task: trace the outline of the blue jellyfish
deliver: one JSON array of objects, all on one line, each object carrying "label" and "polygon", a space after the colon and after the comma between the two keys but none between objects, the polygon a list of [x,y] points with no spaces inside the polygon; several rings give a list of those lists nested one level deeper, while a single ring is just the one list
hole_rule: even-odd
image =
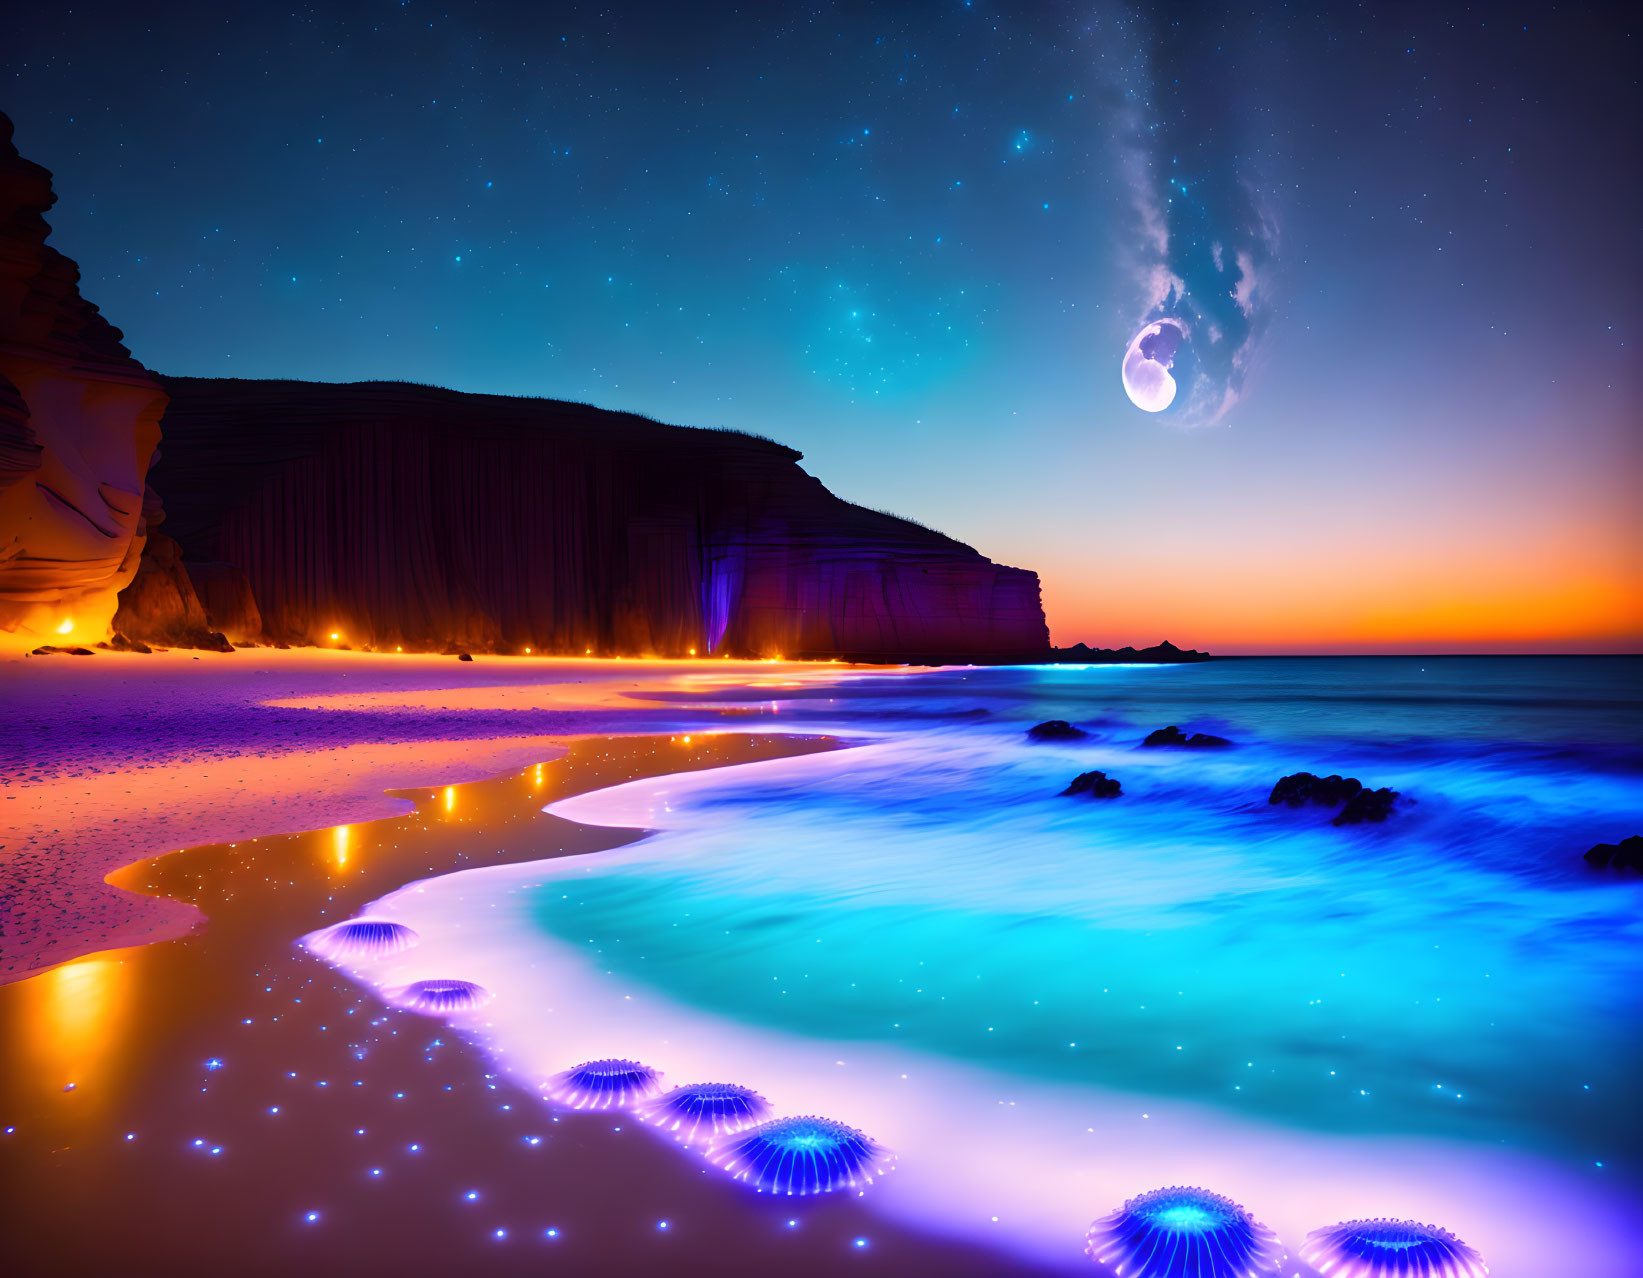
[{"label": "blue jellyfish", "polygon": [[395,921],[360,918],[341,923],[312,934],[307,940],[308,947],[323,957],[334,961],[356,957],[375,958],[393,954],[415,945],[421,940],[414,930]]},{"label": "blue jellyfish", "polygon": [[429,979],[415,982],[394,994],[395,1000],[409,1009],[430,1014],[440,1014],[474,1009],[488,1003],[492,997],[489,991],[472,982],[454,979]]},{"label": "blue jellyfish", "polygon": [[1277,1236],[1232,1200],[1199,1188],[1171,1187],[1158,1189],[1128,1200],[1123,1207],[1092,1224],[1086,1238],[1087,1255],[1128,1278],[1278,1278],[1285,1257]]},{"label": "blue jellyfish", "polygon": [[686,1145],[700,1138],[714,1139],[741,1131],[769,1118],[770,1105],[764,1097],[751,1089],[733,1084],[708,1083],[680,1086],[646,1103],[637,1114],[642,1120],[672,1133]]},{"label": "blue jellyfish", "polygon": [[549,1098],[574,1109],[602,1109],[625,1108],[655,1094],[660,1085],[660,1074],[649,1066],[628,1059],[611,1058],[585,1062],[556,1076],[544,1087]]},{"label": "blue jellyfish", "polygon": [[710,1161],[762,1192],[796,1195],[824,1193],[847,1187],[861,1189],[890,1170],[893,1155],[856,1129],[826,1118],[806,1116],[777,1119],[713,1143],[707,1154]]},{"label": "blue jellyfish", "polygon": [[1300,1257],[1321,1273],[1336,1278],[1479,1278],[1489,1272],[1479,1252],[1442,1228],[1413,1221],[1386,1219],[1360,1219],[1341,1223],[1309,1233]]}]

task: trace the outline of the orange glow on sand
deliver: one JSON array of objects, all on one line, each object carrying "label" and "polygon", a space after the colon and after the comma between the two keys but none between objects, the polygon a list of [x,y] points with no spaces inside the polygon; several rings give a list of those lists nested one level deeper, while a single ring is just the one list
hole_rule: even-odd
[{"label": "orange glow on sand", "polygon": [[124,957],[103,953],[61,965],[25,987],[26,1021],[35,1029],[22,1037],[34,1057],[36,1068],[45,1086],[68,1093],[82,1103],[106,1104],[111,1098],[104,1083],[120,1050],[131,1008],[125,996],[129,976]]}]

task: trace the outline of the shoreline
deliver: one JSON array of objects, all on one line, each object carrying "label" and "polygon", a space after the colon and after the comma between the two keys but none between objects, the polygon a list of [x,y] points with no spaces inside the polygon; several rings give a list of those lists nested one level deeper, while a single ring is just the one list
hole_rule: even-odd
[{"label": "shoreline", "polygon": [[106,880],[125,866],[169,851],[391,817],[407,809],[387,791],[479,781],[547,758],[566,736],[670,730],[685,722],[705,726],[725,720],[715,705],[650,702],[645,694],[829,681],[846,672],[836,664],[533,658],[470,664],[447,658],[334,651],[254,649],[224,655],[175,650],[153,654],[98,653],[98,661],[0,661],[0,680],[9,708],[0,738],[0,986],[91,952],[182,937],[201,924],[197,910],[119,891]]},{"label": "shoreline", "polygon": [[[454,785],[429,805],[433,788],[396,786],[363,793],[398,768],[420,767],[435,773],[436,783],[450,776],[450,768],[478,769],[501,749],[528,750],[527,761],[542,761],[531,771],[551,778],[573,765],[572,753],[616,756],[626,751],[661,749],[658,732],[682,736],[687,746],[695,733],[708,733],[717,741],[745,738],[785,749],[806,737],[846,732],[857,741],[856,729],[844,726],[865,721],[848,707],[852,695],[900,706],[869,721],[885,724],[885,745],[912,750],[902,770],[915,769],[929,752],[916,727],[923,720],[907,698],[924,696],[924,682],[916,693],[879,682],[894,672],[870,672],[830,665],[816,670],[768,663],[726,671],[719,663],[537,662],[521,670],[525,663],[464,663],[443,660],[408,667],[405,659],[336,654],[316,660],[282,653],[252,670],[255,677],[250,693],[245,679],[247,665],[234,657],[206,658],[196,667],[187,657],[155,667],[153,658],[134,657],[107,665],[107,678],[86,678],[90,664],[61,663],[71,675],[52,691],[79,728],[62,749],[43,747],[27,739],[18,725],[27,726],[37,707],[25,702],[10,727],[0,727],[0,743],[35,747],[28,772],[8,773],[5,803],[13,805],[26,790],[36,811],[59,821],[82,839],[98,813],[94,804],[46,805],[43,794],[74,800],[76,787],[99,786],[117,815],[143,817],[115,832],[130,841],[181,815],[189,820],[223,819],[215,808],[247,788],[280,801],[226,813],[228,818],[288,821],[295,810],[336,814],[338,803],[355,796],[362,803],[382,804],[400,820],[388,820],[379,829],[425,833],[451,821],[460,823],[468,810],[465,787]],[[384,1009],[370,990],[339,980],[341,975],[296,955],[306,979],[279,975],[292,959],[291,938],[347,911],[344,897],[356,907],[370,900],[419,896],[425,886],[431,905],[438,896],[451,908],[451,917],[461,926],[462,907],[453,907],[465,884],[477,881],[459,872],[485,868],[487,874],[506,873],[506,861],[487,864],[494,832],[497,843],[511,843],[512,825],[488,827],[479,842],[453,850],[442,865],[404,859],[397,843],[391,861],[380,854],[383,838],[376,830],[351,823],[317,828],[300,835],[274,834],[256,841],[229,838],[227,842],[174,854],[167,843],[155,858],[97,881],[105,894],[117,901],[135,902],[138,907],[171,906],[190,922],[211,915],[213,927],[197,928],[176,943],[96,955],[25,981],[0,983],[0,1008],[26,1012],[21,1032],[9,1035],[27,1046],[27,1086],[58,1079],[51,1072],[67,1048],[95,1048],[101,1040],[125,1041],[123,1050],[165,1060],[165,1066],[147,1070],[150,1095],[161,1095],[138,1111],[145,1123],[149,1114],[182,1114],[195,1095],[217,1094],[231,1078],[219,1075],[207,1065],[223,1054],[221,1035],[202,1037],[192,989],[208,989],[207,1009],[222,1010],[224,990],[234,981],[248,986],[239,992],[248,1001],[234,1013],[266,1005],[261,997],[277,989],[295,995],[281,1016],[309,1016],[326,1012],[326,1024],[306,1026],[300,1040],[285,1040],[257,1052],[258,1061],[276,1066],[296,1064],[305,1079],[312,1076],[292,1054],[310,1051],[321,1041],[313,1035],[348,1026],[347,1039],[332,1033],[331,1041],[348,1050],[358,1047],[374,1061],[384,1052],[398,1053],[393,1068],[410,1077],[439,1060],[456,1059],[459,1036],[449,1034],[403,1046],[403,1027],[409,1023],[433,1030],[440,1024]],[[783,1094],[771,1097],[791,1113],[796,1105],[861,1125],[894,1148],[920,1149],[924,1167],[915,1177],[911,1160],[902,1164],[904,1173],[874,1192],[871,1216],[861,1215],[852,1203],[830,1205],[864,1230],[871,1221],[876,1252],[883,1208],[894,1227],[918,1232],[916,1261],[922,1262],[941,1248],[937,1237],[950,1243],[968,1236],[980,1247],[997,1246],[1007,1231],[1020,1235],[1028,1216],[1044,1216],[1049,1204],[1035,1204],[1031,1212],[1011,1211],[1018,1218],[1008,1230],[993,1222],[978,1235],[948,1229],[942,1216],[903,1211],[896,1205],[921,1185],[921,1192],[933,1192],[956,1211],[980,1201],[975,1193],[947,1194],[945,1173],[931,1177],[929,1147],[922,1136],[904,1140],[903,1121],[921,1112],[924,1132],[938,1131],[953,1115],[991,1113],[1002,1081],[1014,1092],[1021,1080],[971,1078],[943,1067],[938,1059],[907,1060],[931,1089],[906,1114],[883,1110],[903,1085],[881,1079],[875,1089],[833,1092],[834,1082],[822,1082],[819,1090],[803,1096],[808,1068],[802,1052],[784,1051],[782,1042],[762,1044],[752,1022],[723,1018],[706,1036],[715,1052],[739,1045],[734,1055],[707,1055],[686,1042],[714,1023],[708,1016],[680,1019],[669,1006],[665,984],[652,990],[628,983],[635,1001],[628,1009],[644,1007],[643,1026],[667,1044],[672,1033],[676,1046],[661,1046],[598,1033],[599,1017],[584,1018],[594,1037],[610,1041],[575,1043],[570,1038],[556,1044],[552,1063],[561,1068],[567,1062],[558,1058],[574,1048],[583,1055],[601,1055],[612,1048],[652,1061],[676,1076],[682,1070],[754,1084]],[[462,1038],[460,1058],[469,1084],[491,1094],[476,1110],[465,1100],[464,1115],[490,1114],[490,1103],[513,1086],[504,1074],[530,1081],[529,1057],[543,1064],[544,1058],[518,1037],[518,1008],[539,1007],[544,1011],[581,996],[568,978],[535,989],[528,982],[545,976],[557,964],[518,931],[507,933],[507,902],[498,895],[487,905],[481,891],[466,919],[470,938],[483,942],[475,954],[440,948],[431,941],[442,927],[429,920],[422,957],[452,956],[449,971],[415,973],[415,975],[477,976],[488,987],[509,992],[494,1008],[498,1018],[495,1042]],[[1115,1162],[1126,1183],[1090,1182],[1095,1192],[1078,1194],[1077,1211],[1093,1211],[1122,1190],[1124,1194],[1145,1186],[1130,1182],[1130,1171],[1154,1166],[1159,1178],[1199,1175],[1180,1161],[1201,1155],[1211,1160],[1235,1156],[1235,1147],[1265,1150],[1262,1159],[1280,1167],[1273,1185],[1293,1180],[1291,1165],[1301,1165],[1318,1152],[1280,1125],[1249,1128],[1232,1146],[1225,1139],[1238,1125],[1219,1122],[1214,1111],[1198,1113],[1186,1102],[1150,1101],[1147,1137]],[[971,1147],[981,1128],[966,1128],[963,1146],[937,1161],[951,1164],[1018,1167],[1011,1179],[1025,1184],[1029,1171],[1034,1178],[1048,1176],[1046,1199],[1081,1183],[1100,1169],[1088,1166],[1087,1138],[1082,1137],[1073,1162],[1056,1161],[1073,1152],[1043,1120],[1069,1112],[1068,1105],[1107,1111],[1088,1130],[1119,1131],[1127,1119],[1113,1101],[1127,1094],[1103,1089],[1097,1095],[1069,1092],[1033,1123],[1031,1152],[1013,1150],[1005,1131],[990,1131],[982,1145]],[[604,827],[581,851],[604,849],[595,861],[647,856],[671,839],[668,819],[658,819],[632,799],[644,800],[643,788],[623,783],[633,779],[618,772],[577,792],[582,798],[568,799],[563,794],[546,811],[549,821],[558,818]],[[278,957],[254,965],[254,988],[245,979],[249,965],[210,957],[218,954],[240,896],[270,901],[289,913],[288,895],[323,888],[313,910],[323,916],[281,933]],[[579,1141],[577,1159],[617,1159],[623,1168],[606,1190],[627,1180],[646,1188],[631,1203],[648,1210],[678,1188],[668,1177],[700,1170],[675,1157],[606,1150],[608,1131],[598,1125],[602,1120],[568,1119],[553,1131],[562,1135],[574,1127]],[[251,1172],[260,1176],[280,1166],[284,1171],[274,1188],[317,1180],[332,1184],[337,1199],[356,1207],[364,1203],[351,1184],[337,1183],[328,1164],[346,1162],[349,1144],[324,1146],[331,1152],[312,1161],[315,1143],[332,1139],[336,1133],[316,1131],[299,1140],[300,1152],[310,1160],[285,1168],[280,1152],[262,1148],[252,1159]],[[1169,693],[1179,682],[1124,679],[1123,685],[1154,690],[1141,694],[1149,706],[1139,719],[1128,709],[1111,722],[1122,725],[1117,738],[1097,731],[1095,753],[1133,746],[1140,724],[1150,723],[1163,707],[1206,704],[1204,690]],[[949,701],[932,722],[992,724],[983,731],[1004,740],[1014,740],[1013,719],[989,720],[988,697],[957,690],[968,686],[970,671],[958,670],[935,677],[947,682]],[[208,1122],[192,1122],[190,1139],[206,1142],[206,1159],[226,1132],[240,1133],[223,1155],[243,1150],[246,1135],[262,1140],[244,1116],[269,1098],[263,1087],[285,1087],[274,1074],[264,1078],[239,1101],[252,1107]],[[105,1147],[60,1130],[55,1135],[34,1130],[32,1122],[9,1147],[15,1154],[32,1148],[48,1172],[66,1150],[75,1158],[113,1159]],[[99,1091],[109,1090],[94,1076],[61,1076],[63,1091],[39,1086],[30,1101],[36,1118],[94,1103]],[[673,741],[662,752],[671,757],[643,770],[645,776],[668,776],[660,790],[674,796],[704,786],[709,790],[730,783],[720,770],[686,769],[682,774],[672,753],[682,747]],[[247,1202],[224,1201],[223,1214],[239,1213],[240,1233],[273,1229],[271,1218],[256,1215],[263,1188],[241,1183]],[[129,1172],[153,1173],[153,1179],[164,1185],[179,1169],[167,1161],[180,1151],[187,1159],[189,1148],[169,1146],[157,1157],[151,1150]],[[1126,781],[1135,780],[1137,797],[1145,796],[1149,771],[1167,767],[1166,757],[1123,754]],[[1027,1230],[1031,1238],[1062,1247],[1068,1230],[1068,1202],[1048,1226],[1042,1221]],[[239,874],[243,881],[221,900],[201,891],[199,880],[218,872],[208,868],[214,856],[223,875]],[[300,873],[267,869],[267,858],[282,849],[304,849]],[[1202,1179],[1240,1193],[1243,1174],[1228,1163],[1218,1172],[1206,1165]],[[132,981],[128,974],[193,963],[189,979]],[[844,760],[769,759],[763,767],[831,770]],[[759,1207],[745,1217],[730,1236],[739,1243],[757,1236],[761,1221],[769,1226]],[[1014,1253],[1024,1264],[1036,1259],[1058,1268],[1066,1253],[1029,1247]],[[149,1217],[168,1221],[175,1208],[137,1191],[132,1201],[145,1205]],[[131,896],[121,889],[132,885],[165,883],[176,888],[161,896]],[[114,1164],[81,1165],[80,1179],[99,1185]],[[406,1093],[415,1103],[403,1107],[419,1125],[430,1100],[437,1107],[442,1101]],[[517,871],[519,884],[554,872],[552,860]],[[633,1240],[615,1236],[601,1239],[599,1256],[621,1253]],[[220,1268],[225,1255],[233,1255],[231,1240],[220,1239],[211,1244],[220,1250],[200,1266]],[[740,1212],[734,1198],[705,1205],[702,1210],[717,1222],[721,1212]],[[522,830],[535,822],[545,794],[532,794],[533,805],[518,815]],[[1107,704],[1106,682],[1079,685],[1097,704]],[[478,784],[478,790],[528,782],[512,773]],[[11,1120],[20,1113],[15,1096],[0,1108],[0,1124],[15,1126]],[[348,1266],[370,1269],[382,1259],[375,1255],[349,1255]],[[381,1090],[381,1075],[368,1072],[348,1085]],[[1471,1230],[1474,1221],[1445,1207],[1444,1221]],[[250,1025],[261,1017],[222,1018],[222,1026],[236,1037],[235,1025]],[[507,859],[538,863],[545,854],[538,846]],[[1049,748],[1033,748],[1021,756],[1043,761],[1059,757]],[[864,1064],[876,1053],[863,1044],[838,1056],[859,1057]],[[1377,1206],[1421,1210],[1427,1198],[1405,1205],[1389,1201],[1384,1194]],[[1174,1110],[1166,1148],[1149,1143],[1164,1137],[1166,1106]],[[1040,696],[1062,698],[1061,683],[1046,683]],[[142,713],[133,707],[133,688],[150,698]],[[662,1218],[678,1224],[670,1207],[647,1224],[656,1231]],[[151,1231],[140,1213],[131,1217],[130,1231]],[[385,1232],[397,1227],[392,1219],[359,1228]],[[34,1228],[34,1218],[52,1219],[51,1211],[30,1211],[26,1233]],[[161,1076],[170,1081],[170,1099],[153,1091]],[[355,870],[374,875],[370,886],[353,883]],[[1022,1098],[1045,1098],[1034,1084],[1021,1089]],[[491,1175],[491,1162],[474,1163],[474,1176]],[[585,938],[579,930],[566,937],[577,951]],[[67,835],[60,840],[65,856],[78,851]],[[620,1204],[583,1203],[588,1212],[608,1209]],[[1250,1206],[1278,1210],[1264,1195]],[[62,1228],[71,1228],[66,1196],[63,1201]],[[641,826],[651,841],[617,850],[641,836]],[[143,679],[132,678],[131,661],[141,662]],[[475,1239],[467,1236],[464,1256],[470,1263]],[[651,1266],[669,1263],[662,1254],[642,1262]],[[128,1209],[121,1203],[109,1217],[117,1222]],[[555,1196],[564,1189],[562,1178],[549,1181]],[[464,1217],[445,1219],[446,1227],[467,1224]],[[470,1027],[457,1017],[452,1023],[466,1035]],[[105,857],[112,856],[107,844],[91,849]],[[105,1139],[121,1135],[106,1125],[101,1131]],[[1519,1215],[1526,1221],[1534,1214],[1529,1203]],[[1033,784],[1032,793],[1049,792],[1042,782]],[[500,1108],[520,1109],[516,1096]],[[1003,1205],[984,1185],[995,1210]],[[45,699],[40,687],[32,690],[35,703]],[[148,807],[160,807],[158,815],[141,816]],[[998,1156],[977,1152],[991,1144]],[[522,1226],[504,1223],[496,1228],[512,1231]],[[527,1134],[509,1128],[511,1141]],[[352,1072],[356,1067],[344,1059],[339,1067]],[[879,1064],[891,1069],[894,1064],[887,1055]],[[653,1182],[662,1198],[648,1196]],[[124,1134],[145,1139],[142,1129]],[[261,982],[274,976],[274,985],[264,988]],[[499,1054],[473,1055],[497,1047]],[[477,959],[498,965],[485,970]],[[542,1229],[558,1228],[551,1223],[537,1222]],[[422,806],[407,808],[413,796]],[[352,1027],[368,1023],[370,1033]],[[477,960],[472,971],[466,966],[472,956]],[[1026,1109],[1011,1110],[1025,1120]],[[932,1111],[929,1100],[943,1099]],[[1257,1199],[1253,1192],[1244,1193],[1246,1200]],[[506,1163],[501,1145],[496,1156]],[[560,1019],[570,1027],[571,1018]]]},{"label": "shoreline", "polygon": [[471,1265],[479,1247],[488,1272],[653,1270],[828,1273],[867,1236],[872,1255],[852,1258],[875,1272],[904,1272],[923,1262],[957,1275],[1033,1271],[989,1253],[871,1218],[851,1199],[780,1205],[670,1157],[656,1134],[616,1115],[554,1113],[500,1076],[482,1053],[433,1019],[389,1007],[294,943],[297,935],[353,914],[383,892],[466,867],[566,858],[639,840],[643,832],[581,826],[540,812],[541,802],[647,775],[663,776],[835,748],[832,740],[730,728],[703,737],[580,737],[551,762],[482,782],[399,793],[414,810],[383,821],[188,849],[141,861],[110,877],[118,885],[203,907],[212,924],[176,941],[95,954],[0,988],[0,1027],[26,1050],[27,1066],[0,1082],[0,1109],[11,1165],[32,1168],[1,1208],[23,1267],[60,1272],[452,1272]]},{"label": "shoreline", "polygon": [[[1082,1231],[1099,1211],[1155,1184],[1205,1183],[1245,1204],[1293,1247],[1318,1223],[1365,1213],[1438,1219],[1484,1249],[1500,1275],[1538,1274],[1574,1249],[1591,1275],[1624,1273],[1623,1187],[1594,1184],[1571,1159],[1405,1129],[1348,1133],[1299,1125],[1167,1093],[1036,1077],[877,1038],[819,1036],[709,1001],[685,999],[641,973],[645,950],[590,948],[598,931],[547,931],[532,920],[533,900],[577,891],[583,875],[626,877],[638,891],[653,873],[666,882],[710,873],[689,833],[721,820],[725,791],[804,792],[898,744],[886,741],[859,758],[799,756],[603,788],[550,804],[547,813],[613,831],[644,826],[650,836],[573,864],[478,867],[398,889],[373,903],[370,914],[410,925],[424,940],[405,954],[338,964],[367,990],[443,974],[476,981],[497,996],[487,1011],[451,1014],[449,1023],[529,1092],[571,1061],[593,1055],[620,1055],[655,1066],[672,1082],[700,1078],[737,1082],[766,1094],[780,1113],[816,1113],[859,1127],[898,1153],[898,1172],[871,1191],[867,1208],[882,1218],[983,1246],[1005,1247],[1023,1263],[1080,1269]],[[645,944],[646,929],[599,940]],[[1579,1236],[1579,1244],[1545,1226],[1549,1218]]]}]

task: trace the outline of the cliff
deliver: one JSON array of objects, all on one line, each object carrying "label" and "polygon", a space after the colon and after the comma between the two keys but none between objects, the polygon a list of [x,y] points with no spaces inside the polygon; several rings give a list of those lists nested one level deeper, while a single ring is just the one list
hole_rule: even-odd
[{"label": "cliff", "polygon": [[0,645],[27,646],[62,635],[94,640],[106,633],[119,590],[135,576],[150,520],[160,507],[144,489],[166,400],[158,384],[122,345],[122,335],[78,291],[79,271],[73,262],[45,244],[50,228],[43,216],[55,201],[49,171],[20,157],[12,143],[13,123],[0,113]]},{"label": "cliff", "polygon": [[264,632],[275,641],[427,650],[453,643],[477,650],[736,655],[994,654],[1044,651],[1049,645],[1035,573],[994,564],[967,546],[916,524],[846,503],[798,467],[801,454],[773,442],[733,432],[683,428],[572,403],[468,394],[401,383],[350,384],[162,378],[172,403],[165,419],[166,455],[154,478],[185,559],[242,569]]}]

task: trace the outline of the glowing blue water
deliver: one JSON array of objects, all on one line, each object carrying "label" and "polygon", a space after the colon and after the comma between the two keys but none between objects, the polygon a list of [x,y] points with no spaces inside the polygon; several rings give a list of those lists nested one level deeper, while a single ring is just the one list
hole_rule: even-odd
[{"label": "glowing blue water", "polygon": [[[1436,1135],[1546,1152],[1606,1176],[1637,1172],[1642,1108],[1634,1103],[1643,1043],[1643,886],[1588,872],[1579,857],[1588,845],[1643,831],[1643,660],[1595,658],[1485,659],[1252,660],[1191,667],[941,671],[805,695],[782,707],[784,727],[890,733],[888,743],[813,760],[766,780],[757,768],[732,772],[679,800],[680,827],[656,841],[658,855],[546,883],[531,903],[539,927],[599,954],[601,965],[720,1015],[828,1039],[883,1040],[1028,1076],[1182,1097],[1309,1129]],[[1333,829],[1324,810],[1268,807],[1272,782],[1299,769],[1349,774],[1417,800],[1383,826]],[[1212,753],[1136,749],[1146,731],[1170,723],[1232,737],[1236,748]],[[1057,795],[1076,774],[1094,767],[1122,781],[1123,797],[1102,803]],[[1028,744],[1022,730],[1054,716],[1092,729],[1087,743]]]}]

